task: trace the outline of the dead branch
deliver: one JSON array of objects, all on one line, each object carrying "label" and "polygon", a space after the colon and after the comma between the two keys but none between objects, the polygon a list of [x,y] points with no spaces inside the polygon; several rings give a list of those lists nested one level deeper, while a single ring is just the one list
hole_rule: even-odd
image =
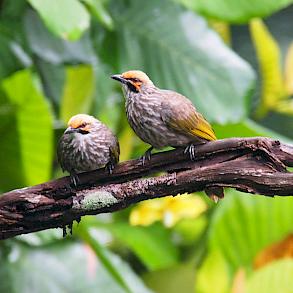
[{"label": "dead branch", "polygon": [[[81,216],[110,212],[125,208],[132,204],[143,200],[188,192],[202,191],[210,187],[230,187],[241,191],[269,196],[288,196],[293,195],[293,173],[288,172],[286,167],[293,167],[293,146],[284,144],[267,138],[232,138],[207,143],[196,148],[197,157],[196,161],[190,161],[187,155],[180,149],[158,153],[152,156],[152,159],[143,166],[139,160],[132,160],[119,164],[110,176],[102,169],[80,175],[80,186],[76,189],[70,187],[68,177],[63,178],[34,186],[11,191],[2,195],[0,199],[0,239],[4,239],[18,235],[51,228],[63,227],[72,223],[73,220],[79,220]],[[164,175],[154,176],[159,172],[164,172]]]}]

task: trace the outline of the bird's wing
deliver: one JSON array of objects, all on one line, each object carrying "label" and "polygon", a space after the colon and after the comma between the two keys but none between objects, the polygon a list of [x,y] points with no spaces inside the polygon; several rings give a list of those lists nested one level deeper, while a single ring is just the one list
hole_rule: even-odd
[{"label": "bird's wing", "polygon": [[175,92],[171,91],[164,91],[164,99],[162,102],[162,118],[168,126],[179,132],[192,136],[201,138],[207,140],[216,140],[215,134],[211,126],[200,113],[196,111],[196,109],[193,105],[190,100],[183,96]]},{"label": "bird's wing", "polygon": [[115,138],[115,144],[112,144],[114,145],[110,147],[110,155],[113,160],[115,163],[115,164],[119,162],[120,150],[119,142],[118,141],[116,137]]}]

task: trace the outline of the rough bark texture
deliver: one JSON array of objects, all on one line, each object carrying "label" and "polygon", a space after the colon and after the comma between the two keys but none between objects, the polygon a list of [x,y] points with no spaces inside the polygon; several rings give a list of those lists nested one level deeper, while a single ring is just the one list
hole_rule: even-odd
[{"label": "rough bark texture", "polygon": [[[272,196],[276,195],[283,196],[293,195],[293,173],[288,172],[286,167],[293,167],[293,147],[268,138],[233,138],[206,143],[197,147],[197,159],[193,161],[180,149],[159,153],[152,156],[151,160],[144,167],[139,160],[133,160],[121,163],[115,169],[112,175],[108,175],[106,171],[102,169],[80,175],[80,186],[76,189],[70,187],[68,177],[63,178],[34,186],[16,190],[3,194],[0,198],[0,240],[26,233],[70,225],[73,220],[79,220],[81,216],[109,212],[125,208],[133,203],[148,199],[187,192],[201,191],[211,187],[231,187],[246,192]],[[144,178],[143,177],[157,174],[164,171],[164,175]]]}]

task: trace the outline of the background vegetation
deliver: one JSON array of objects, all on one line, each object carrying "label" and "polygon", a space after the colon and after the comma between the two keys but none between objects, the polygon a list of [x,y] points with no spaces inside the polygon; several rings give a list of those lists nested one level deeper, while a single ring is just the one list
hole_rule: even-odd
[{"label": "background vegetation", "polygon": [[[82,112],[93,114],[106,123],[118,134],[122,150],[121,161],[138,157],[146,150],[146,146],[134,136],[125,119],[123,98],[119,85],[110,79],[109,75],[131,69],[145,70],[158,86],[176,90],[188,96],[213,125],[219,138],[241,136],[267,136],[293,143],[293,33],[292,29],[293,7],[289,5],[293,0],[172,0],[81,0],[0,0],[0,192],[39,183],[62,176],[55,154],[56,143],[71,115]],[[148,201],[121,212],[93,217],[84,217],[79,225],[74,227],[74,236],[63,239],[61,229],[31,234],[0,242],[0,292],[136,292],[169,292],[292,292],[293,284],[292,234],[293,230],[293,202],[291,198],[270,198],[246,195],[230,190],[218,205],[211,203],[205,196],[200,194]]]}]

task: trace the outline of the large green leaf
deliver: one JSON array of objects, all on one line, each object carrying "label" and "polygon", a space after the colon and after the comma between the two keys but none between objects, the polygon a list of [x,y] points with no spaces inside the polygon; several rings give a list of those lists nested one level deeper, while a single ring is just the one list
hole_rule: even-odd
[{"label": "large green leaf", "polygon": [[245,120],[239,123],[233,124],[227,124],[223,125],[215,124],[213,126],[214,129],[218,139],[233,137],[253,137],[257,136],[270,137],[272,138],[281,140],[283,142],[292,143],[292,140],[272,130],[262,126],[252,120],[248,119]]},{"label": "large green leaf", "polygon": [[86,5],[89,9],[89,10],[92,14],[102,25],[111,30],[114,28],[114,23],[112,18],[105,7],[104,2],[106,1],[100,0],[82,0]]},{"label": "large green leaf", "polygon": [[197,272],[196,279],[196,292],[201,293],[207,293],[211,292],[224,293],[228,292],[229,285],[230,279],[228,268],[229,268],[224,258],[218,250],[214,250],[209,252],[203,263],[200,268]]},{"label": "large green leaf", "polygon": [[278,197],[272,198],[261,196],[254,196],[234,191],[226,192],[225,200],[221,201],[213,216],[209,232],[209,238],[211,249],[219,249],[233,270],[239,267],[250,268],[257,253],[270,244],[275,242],[283,238],[288,234],[293,231],[292,222],[293,224],[293,202],[291,198]]},{"label": "large green leaf", "polygon": [[[24,292],[38,293],[41,292],[47,293],[76,292],[126,293],[101,264],[93,252],[89,247],[79,244],[73,244],[64,240],[62,244],[51,245],[34,249],[25,247],[18,245],[14,245],[10,254],[6,257],[1,253],[0,280],[0,291],[13,293]],[[109,252],[107,256],[121,273],[133,293],[151,293],[151,291],[145,287],[141,280],[134,274],[130,267],[117,256]]]},{"label": "large green leaf", "polygon": [[68,63],[74,64],[79,63],[85,63],[96,64],[96,58],[88,33],[86,33],[77,41],[71,42],[67,40],[61,39],[51,34],[35,12],[31,10],[28,10],[25,15],[24,20],[25,31],[28,41],[28,43],[32,52],[45,61],[53,64]]},{"label": "large green leaf", "polygon": [[183,4],[190,9],[192,9],[206,16],[235,23],[244,23],[255,17],[264,17],[269,15],[287,6],[293,2],[292,0],[256,0],[252,1],[244,0],[240,0],[236,1],[232,0],[172,0]]},{"label": "large green leaf", "polygon": [[118,240],[130,248],[141,260],[146,266],[150,270],[154,270],[163,268],[168,267],[177,263],[179,258],[179,254],[177,249],[175,245],[171,242],[170,236],[167,230],[162,227],[158,225],[154,225],[149,227],[137,227],[122,223],[117,223],[105,226]]},{"label": "large green leaf", "polygon": [[274,293],[278,292],[287,293],[293,293],[293,260],[291,259],[278,260],[280,261],[273,262],[266,266],[260,269],[253,273],[253,274],[248,280],[245,292],[248,293]]},{"label": "large green leaf", "polygon": [[57,36],[70,40],[77,40],[82,34],[89,26],[90,21],[90,17],[87,11],[81,3],[77,0],[61,0],[63,1],[55,0],[27,0],[36,10],[40,15],[49,30]]},{"label": "large green leaf", "polygon": [[160,1],[160,6],[156,0],[145,1],[141,0],[132,0],[127,9],[122,5],[123,1],[115,1],[113,12],[119,28],[119,43],[120,65],[121,70],[140,69],[146,71],[158,86],[179,91],[189,97],[203,114],[210,120],[219,122],[238,121],[246,116],[246,99],[254,79],[254,74],[250,66],[225,45],[218,35],[210,29],[203,18],[191,12],[184,11],[180,6],[168,0]]},{"label": "large green leaf", "polygon": [[79,113],[88,113],[92,104],[93,99],[94,83],[94,72],[91,66],[87,65],[81,65],[75,66],[67,67],[66,72],[66,79],[62,99],[61,97],[60,113],[61,119],[66,123],[69,119],[72,116]]},{"label": "large green leaf", "polygon": [[35,88],[32,78],[32,74],[27,69],[16,73],[2,82],[3,93],[0,97],[3,101],[2,105],[3,109],[0,114],[1,118],[1,125],[0,130],[1,134],[0,155],[0,184],[2,189],[7,189],[20,186],[37,184],[50,178],[51,167],[53,148],[53,140],[52,119],[48,105],[45,99],[39,91]]}]

